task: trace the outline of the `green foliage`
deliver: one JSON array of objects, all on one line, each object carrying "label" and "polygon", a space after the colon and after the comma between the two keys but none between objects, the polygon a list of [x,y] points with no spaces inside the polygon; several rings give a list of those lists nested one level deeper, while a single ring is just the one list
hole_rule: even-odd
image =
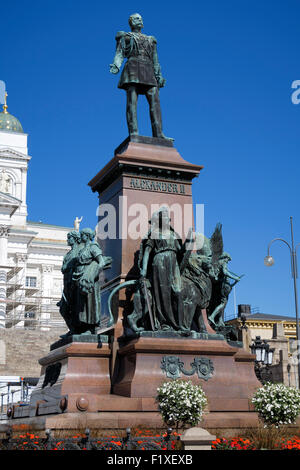
[{"label": "green foliage", "polygon": [[266,383],[263,387],[259,388],[254,395],[252,399],[255,409],[259,416],[266,425],[273,425],[277,427],[288,424],[293,424],[300,413],[300,390],[280,384]]},{"label": "green foliage", "polygon": [[159,404],[159,410],[162,415],[164,422],[172,426],[176,426],[177,429],[186,425],[195,426],[199,423],[202,417],[203,411],[207,405],[207,399],[205,393],[200,385],[193,385],[191,381],[186,381],[179,379],[163,383],[157,390],[157,395],[156,399]]}]

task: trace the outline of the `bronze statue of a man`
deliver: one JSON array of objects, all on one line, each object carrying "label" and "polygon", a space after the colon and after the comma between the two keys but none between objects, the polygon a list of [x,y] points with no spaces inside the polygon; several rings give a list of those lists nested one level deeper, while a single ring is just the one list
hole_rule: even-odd
[{"label": "bronze statue of a man", "polygon": [[137,112],[137,100],[139,94],[144,94],[149,104],[152,133],[153,137],[168,139],[162,132],[162,124],[159,94],[159,88],[165,86],[165,80],[162,76],[157,53],[156,41],[155,37],[142,34],[143,22],[141,15],[136,13],[129,17],[129,24],[131,28],[131,32],[119,31],[116,36],[117,45],[114,60],[110,67],[110,72],[116,74],[119,72],[124,58],[128,58],[122,72],[118,87],[126,90],[127,96],[127,105],[126,112],[129,136],[138,135]]}]

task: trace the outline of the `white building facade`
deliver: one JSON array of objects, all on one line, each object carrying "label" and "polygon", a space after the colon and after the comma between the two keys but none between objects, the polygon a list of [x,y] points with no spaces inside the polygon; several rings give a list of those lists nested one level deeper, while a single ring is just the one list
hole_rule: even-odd
[{"label": "white building facade", "polygon": [[27,182],[27,170],[31,158],[28,154],[27,141],[28,135],[24,133],[21,125],[17,118],[7,112],[7,106],[4,106],[4,111],[0,113],[0,328],[36,328],[47,329],[53,327],[65,329],[65,325],[60,315],[56,303],[60,300],[62,289],[62,279],[61,268],[63,257],[69,249],[66,242],[68,233],[72,228],[45,224],[40,222],[32,222],[27,220],[27,206],[26,202]]}]

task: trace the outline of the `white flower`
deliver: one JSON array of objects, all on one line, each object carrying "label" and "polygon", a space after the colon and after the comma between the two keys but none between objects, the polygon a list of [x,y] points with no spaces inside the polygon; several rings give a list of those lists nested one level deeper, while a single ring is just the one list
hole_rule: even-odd
[{"label": "white flower", "polygon": [[193,385],[191,381],[175,380],[169,382],[165,382],[162,386],[157,389],[157,400],[159,403],[159,409],[165,422],[171,422],[176,425],[183,424],[189,424],[193,426],[197,425],[201,419],[203,411],[207,404],[207,399],[204,392],[201,387],[202,386]]},{"label": "white flower", "polygon": [[265,423],[273,424],[277,426],[284,424],[292,424],[300,413],[300,391],[292,387],[288,387],[283,384],[277,384],[267,383],[256,392],[252,400],[256,410]]}]

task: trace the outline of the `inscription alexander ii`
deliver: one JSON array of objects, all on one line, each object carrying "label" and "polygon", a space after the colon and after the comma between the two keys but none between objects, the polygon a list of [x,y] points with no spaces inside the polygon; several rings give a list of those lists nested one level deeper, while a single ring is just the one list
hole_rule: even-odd
[{"label": "inscription alexander ii", "polygon": [[154,191],[161,192],[173,193],[178,194],[185,194],[185,184],[170,183],[161,181],[154,180],[150,180],[135,178],[131,178],[130,183],[130,187],[134,189]]}]

